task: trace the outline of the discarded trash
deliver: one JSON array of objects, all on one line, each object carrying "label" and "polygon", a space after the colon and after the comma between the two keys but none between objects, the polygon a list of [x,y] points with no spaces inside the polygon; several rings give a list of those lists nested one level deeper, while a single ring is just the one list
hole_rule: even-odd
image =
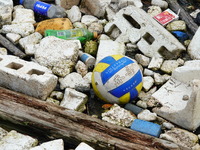
[{"label": "discarded trash", "polygon": [[38,23],[35,31],[40,33],[40,34],[44,35],[44,31],[48,29],[57,30],[65,30],[72,29],[73,27],[72,23],[71,22],[68,18],[52,18],[54,19],[49,19],[42,21]]},{"label": "discarded trash", "polygon": [[125,109],[131,111],[132,112],[136,115],[137,115],[144,110],[144,109],[133,104],[129,103],[127,103],[124,107]]},{"label": "discarded trash", "polygon": [[92,56],[96,56],[98,47],[98,45],[96,41],[89,40],[91,41],[87,41],[84,46],[85,46],[84,51],[85,52],[92,55]]},{"label": "discarded trash", "polygon": [[138,119],[135,119],[132,124],[131,127],[131,129],[139,132],[151,135],[157,137],[159,137],[161,133],[161,126],[157,124],[150,122]]},{"label": "discarded trash", "polygon": [[36,0],[20,0],[20,4],[24,6],[25,8],[32,9],[34,12],[39,14],[42,15],[46,16],[50,18],[61,18],[65,16],[66,16],[65,9],[59,6],[58,6],[51,4],[50,4]]},{"label": "discarded trash", "polygon": [[93,68],[96,61],[96,59],[92,56],[90,54],[84,53],[81,51],[79,51],[79,55],[80,59],[84,62],[89,69]]},{"label": "discarded trash", "polygon": [[99,98],[105,101],[110,103],[114,103],[125,104],[137,97],[142,88],[142,74],[138,64],[133,60],[130,58],[126,56],[120,55],[112,55],[104,58],[96,65],[93,71],[92,78],[92,85],[94,89],[95,92]]},{"label": "discarded trash", "polygon": [[178,20],[179,16],[172,11],[173,10],[168,9],[159,14],[153,17],[153,18],[159,22],[160,24],[164,26],[171,22],[171,21]]},{"label": "discarded trash", "polygon": [[97,38],[97,32],[93,32],[93,33],[89,31],[86,29],[82,28],[78,28],[78,29],[60,30],[46,30],[45,32],[45,36],[54,36],[62,39],[75,40],[75,39],[80,40],[81,43],[85,43],[85,42],[90,40],[94,38]]},{"label": "discarded trash", "polygon": [[187,33],[180,31],[173,31],[172,33],[179,41],[183,43],[183,42],[189,38],[189,35],[188,37]]}]

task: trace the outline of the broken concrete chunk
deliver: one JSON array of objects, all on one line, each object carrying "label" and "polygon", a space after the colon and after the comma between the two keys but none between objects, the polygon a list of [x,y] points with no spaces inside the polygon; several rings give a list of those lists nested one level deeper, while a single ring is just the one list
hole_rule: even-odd
[{"label": "broken concrete chunk", "polygon": [[137,115],[137,118],[142,120],[149,121],[155,121],[157,118],[157,114],[155,113],[150,112],[150,111],[146,109],[144,110]]},{"label": "broken concrete chunk", "polygon": [[48,37],[43,38],[40,43],[39,48],[36,50],[35,55],[35,59],[38,63],[51,69],[53,73],[59,76],[63,77],[70,73],[75,65],[76,62],[78,58],[78,54],[79,48],[77,43],[72,40],[65,40],[57,38],[52,36],[48,36]]},{"label": "broken concrete chunk", "polygon": [[96,33],[101,34],[103,31],[103,25],[102,24],[97,22],[94,22],[90,24],[88,28],[89,31],[92,32],[98,32]]},{"label": "broken concrete chunk", "polygon": [[25,23],[29,23],[33,24],[36,23],[33,10],[29,9],[21,8],[17,8],[13,13],[13,19],[12,24]]},{"label": "broken concrete chunk", "polygon": [[27,36],[33,33],[34,32],[34,28],[33,24],[29,23],[19,23],[19,24],[3,25],[3,26],[1,30],[1,32],[6,34],[7,33],[12,33],[19,34],[23,37]]},{"label": "broken concrete chunk", "polygon": [[148,108],[147,107],[147,101],[142,100],[138,100],[140,101],[137,101],[136,105],[144,109]]},{"label": "broken concrete chunk", "polygon": [[181,52],[186,50],[184,46],[170,33],[162,26],[151,17],[143,10],[133,6],[128,6],[128,7],[121,9],[116,15],[113,19],[114,21],[108,22],[104,28],[104,29],[107,34],[112,33],[113,28],[114,29],[118,29],[119,30],[119,34],[120,35],[116,36],[116,41],[127,42],[128,42],[127,39],[131,41],[133,43],[137,43],[137,45],[140,51],[145,55],[149,57],[162,57],[168,59],[170,59],[178,57]]},{"label": "broken concrete chunk", "polygon": [[77,150],[96,150],[94,149],[87,144],[83,142],[82,142],[74,149]]},{"label": "broken concrete chunk", "polygon": [[67,88],[71,88],[75,89],[79,91],[89,91],[90,89],[90,84],[84,80],[83,79],[81,75],[79,73],[73,72],[74,73],[70,73],[70,74],[65,76],[64,78],[60,78],[59,80],[60,84],[60,88],[63,89]]},{"label": "broken concrete chunk", "polygon": [[72,23],[76,22],[80,22],[81,20],[81,14],[80,10],[78,6],[75,5],[71,7],[71,9],[66,11],[68,17]]},{"label": "broken concrete chunk", "polygon": [[4,6],[0,5],[0,28],[2,25],[11,24],[12,18],[12,11],[13,9],[9,6]]},{"label": "broken concrete chunk", "polygon": [[160,138],[168,140],[173,142],[177,144],[188,148],[192,148],[194,146],[198,143],[198,136],[191,132],[189,132],[185,130],[178,128],[173,128],[173,129],[168,131],[165,133],[160,135]]},{"label": "broken concrete chunk", "polygon": [[142,101],[147,101],[151,99],[151,95],[155,92],[157,91],[157,87],[155,86],[153,87],[149,90],[149,91],[145,93],[144,91],[141,91],[138,96]]},{"label": "broken concrete chunk", "polygon": [[200,81],[200,75],[199,77],[200,69],[200,60],[194,60],[190,61],[186,61],[184,65],[184,66],[179,67],[175,69],[172,73],[172,77],[184,83],[188,83],[193,80],[195,79],[199,79]]},{"label": "broken concrete chunk", "polygon": [[84,15],[83,17],[82,15],[81,22],[88,26],[92,23],[94,22],[98,22],[98,18],[94,16],[90,15]]},{"label": "broken concrete chunk", "polygon": [[162,75],[158,73],[154,73],[154,78],[156,86],[157,85],[161,85],[167,81],[168,79],[169,81],[170,76],[165,74],[166,75]]},{"label": "broken concrete chunk", "polygon": [[85,107],[84,107],[88,100],[88,96],[86,94],[79,92],[73,89],[67,88],[66,87],[64,97],[60,104],[60,106],[64,107],[68,109],[82,112],[85,110]]},{"label": "broken concrete chunk", "polygon": [[42,38],[42,35],[38,32],[34,32],[34,33],[30,35],[20,39],[19,42],[20,46],[23,48],[27,47],[25,46],[31,44],[35,44],[39,43]]},{"label": "broken concrete chunk", "polygon": [[173,72],[172,71],[176,69],[177,67],[178,69],[179,63],[175,60],[165,60],[162,65],[160,69],[164,72],[169,74]]},{"label": "broken concrete chunk", "polygon": [[184,83],[177,80],[173,78],[171,78],[167,83],[163,85],[160,89],[153,94],[152,93],[152,97],[159,101],[162,105],[162,107],[158,107],[153,109],[154,113],[155,112],[160,116],[184,128],[194,131],[200,124],[199,108],[200,106],[199,98],[200,80],[193,80],[189,83]]},{"label": "broken concrete chunk", "polygon": [[58,100],[62,100],[64,95],[62,92],[58,91],[53,91],[50,95],[50,97]]},{"label": "broken concrete chunk", "polygon": [[56,86],[57,82],[57,76],[53,75],[51,71],[45,67],[33,62],[24,61],[24,60],[17,58],[19,57],[8,55],[0,55],[0,74],[1,78],[0,82],[0,86],[16,91],[44,100],[47,98],[47,97],[53,90]]},{"label": "broken concrete chunk", "polygon": [[87,83],[91,84],[92,83],[91,78],[92,80],[92,72],[88,72],[83,78]]},{"label": "broken concrete chunk", "polygon": [[161,58],[156,57],[152,57],[152,58],[148,66],[149,69],[156,70],[160,69],[161,66],[164,60],[164,59],[160,57]]},{"label": "broken concrete chunk", "polygon": [[165,121],[162,125],[163,127],[169,130],[170,130],[175,127],[172,123],[166,122]]},{"label": "broken concrete chunk", "polygon": [[62,139],[58,139],[56,140],[55,140],[43,143],[40,145],[32,148],[29,150],[64,150],[64,141]]},{"label": "broken concrete chunk", "polygon": [[200,27],[199,27],[192,39],[188,47],[188,53],[192,59],[200,59],[200,52],[199,54],[200,44],[199,42],[200,38]]},{"label": "broken concrete chunk", "polygon": [[125,45],[124,43],[120,43],[115,41],[109,40],[100,40],[100,43],[98,49],[96,61],[96,64],[102,59],[107,56],[112,55],[118,54],[123,55],[125,55]]},{"label": "broken concrete chunk", "polygon": [[139,8],[142,8],[143,6],[143,5],[141,1],[142,0],[118,0],[118,4],[119,8],[123,8],[129,6],[129,5],[133,5]]},{"label": "broken concrete chunk", "polygon": [[130,111],[126,110],[125,109],[120,107],[119,105],[115,104],[114,104],[109,111],[102,113],[102,120],[109,122],[113,124],[114,124],[126,127],[130,127],[132,122],[133,122],[134,119],[136,119],[136,116],[132,114],[131,113]]},{"label": "broken concrete chunk", "polygon": [[150,61],[150,58],[147,57],[141,54],[136,54],[135,56],[135,60],[144,67],[148,66]]},{"label": "broken concrete chunk", "polygon": [[21,37],[19,34],[11,33],[7,33],[6,36],[6,38],[10,40],[12,43],[17,44],[19,41]]},{"label": "broken concrete chunk", "polygon": [[146,76],[154,76],[154,72],[152,70],[145,68],[143,72],[143,75]]},{"label": "broken concrete chunk", "polygon": [[5,136],[6,136],[8,132],[2,128],[0,126],[0,140]]},{"label": "broken concrete chunk", "polygon": [[0,149],[3,150],[27,150],[34,146],[36,146],[38,143],[37,139],[35,139],[29,136],[25,135],[24,135],[13,130],[11,131],[5,136],[1,139],[0,144]]},{"label": "broken concrete chunk", "polygon": [[144,76],[143,79],[143,87],[144,91],[148,91],[153,85],[154,83],[154,79],[150,76]]}]

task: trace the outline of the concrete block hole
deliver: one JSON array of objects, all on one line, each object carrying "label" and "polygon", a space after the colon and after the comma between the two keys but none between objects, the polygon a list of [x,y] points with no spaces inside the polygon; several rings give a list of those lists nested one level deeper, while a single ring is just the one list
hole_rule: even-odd
[{"label": "concrete block hole", "polygon": [[12,69],[17,70],[23,67],[23,65],[18,63],[12,62],[5,67]]},{"label": "concrete block hole", "polygon": [[31,75],[35,74],[36,75],[43,75],[44,73],[44,72],[39,70],[33,69],[29,71],[28,72],[27,74]]}]

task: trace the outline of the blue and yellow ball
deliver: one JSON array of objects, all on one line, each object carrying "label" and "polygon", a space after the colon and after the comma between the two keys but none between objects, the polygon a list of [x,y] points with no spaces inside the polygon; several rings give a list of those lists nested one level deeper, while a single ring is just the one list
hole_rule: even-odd
[{"label": "blue and yellow ball", "polygon": [[100,61],[98,62],[93,71],[92,76],[92,84],[94,91],[98,97],[106,102],[110,103],[125,104],[132,101],[133,100],[137,97],[142,88],[142,74],[140,69],[139,66],[136,61],[126,56],[120,55],[112,55],[104,58]]}]

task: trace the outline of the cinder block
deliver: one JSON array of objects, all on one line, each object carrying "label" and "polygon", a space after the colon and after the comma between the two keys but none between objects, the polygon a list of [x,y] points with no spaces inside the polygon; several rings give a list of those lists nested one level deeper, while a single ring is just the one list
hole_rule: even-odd
[{"label": "cinder block", "polygon": [[52,92],[55,87],[57,83],[57,77],[51,73],[51,71],[45,67],[39,65],[39,64],[32,62],[25,61],[15,56],[7,55],[0,55],[0,86],[16,91],[44,100],[45,100],[48,95]]},{"label": "cinder block", "polygon": [[161,126],[157,124],[150,122],[138,119],[135,119],[132,124],[131,127],[131,129],[142,133],[157,137],[159,137],[161,133]]},{"label": "cinder block", "polygon": [[117,28],[121,34],[117,36],[116,41],[124,42],[128,42],[130,41],[133,43],[137,43],[138,48],[147,56],[152,57],[163,57],[167,59],[170,59],[178,57],[181,52],[186,50],[184,46],[169,32],[162,26],[151,17],[143,10],[139,8],[132,6],[128,6],[128,7],[121,9],[112,20],[115,20],[107,24],[106,25],[104,29],[107,34],[113,33],[112,32],[112,30]]}]

